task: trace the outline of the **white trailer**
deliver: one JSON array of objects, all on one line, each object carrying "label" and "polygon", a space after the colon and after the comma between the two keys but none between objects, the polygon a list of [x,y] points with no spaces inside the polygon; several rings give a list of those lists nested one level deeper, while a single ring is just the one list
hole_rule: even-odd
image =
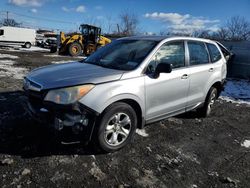
[{"label": "white trailer", "polygon": [[0,45],[20,45],[30,49],[31,45],[35,45],[36,35],[36,30],[32,29],[15,27],[5,26],[1,27],[0,28]]}]

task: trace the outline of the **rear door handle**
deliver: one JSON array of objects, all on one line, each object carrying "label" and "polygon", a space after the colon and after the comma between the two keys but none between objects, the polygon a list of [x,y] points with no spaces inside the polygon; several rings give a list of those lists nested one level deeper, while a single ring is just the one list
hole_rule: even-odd
[{"label": "rear door handle", "polygon": [[186,74],[185,74],[181,76],[181,79],[187,79],[189,76]]},{"label": "rear door handle", "polygon": [[211,68],[210,67],[209,72],[213,72],[214,70],[215,69]]}]

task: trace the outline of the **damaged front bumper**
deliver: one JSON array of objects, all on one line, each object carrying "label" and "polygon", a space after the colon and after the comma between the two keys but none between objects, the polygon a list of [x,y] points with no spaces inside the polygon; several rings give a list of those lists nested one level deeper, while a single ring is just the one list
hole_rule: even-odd
[{"label": "damaged front bumper", "polygon": [[47,102],[43,101],[43,97],[39,97],[26,92],[27,100],[26,106],[27,110],[32,117],[36,120],[43,124],[49,125],[56,131],[57,135],[59,135],[61,140],[66,143],[72,143],[80,141],[89,142],[91,139],[97,117],[100,115],[98,113],[78,102],[70,105],[59,105],[51,102]]}]

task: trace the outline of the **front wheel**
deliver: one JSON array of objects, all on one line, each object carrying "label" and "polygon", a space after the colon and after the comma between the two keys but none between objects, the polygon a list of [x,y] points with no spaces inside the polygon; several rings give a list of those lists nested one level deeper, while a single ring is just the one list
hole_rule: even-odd
[{"label": "front wheel", "polygon": [[211,87],[208,93],[203,107],[199,109],[197,109],[198,113],[203,117],[208,117],[211,113],[211,109],[215,102],[217,98],[218,92],[218,91],[215,87]]},{"label": "front wheel", "polygon": [[82,54],[82,48],[80,44],[76,42],[75,42],[69,45],[69,54],[72,56],[78,56]]},{"label": "front wheel", "polygon": [[130,142],[135,132],[137,124],[137,119],[136,114],[133,108],[129,105],[125,103],[119,102],[115,103],[107,108],[104,112],[101,118],[98,131],[97,132],[97,137],[99,145],[104,151],[109,152],[113,152],[120,149],[126,145]]}]

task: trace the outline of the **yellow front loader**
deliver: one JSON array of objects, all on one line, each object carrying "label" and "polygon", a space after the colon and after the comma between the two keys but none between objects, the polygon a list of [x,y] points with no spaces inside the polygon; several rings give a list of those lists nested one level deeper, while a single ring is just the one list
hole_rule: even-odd
[{"label": "yellow front loader", "polygon": [[85,55],[89,55],[95,51],[99,48],[111,42],[111,40],[103,36],[101,36],[101,28],[94,26],[85,24],[81,24],[80,29],[81,33],[74,33],[67,35],[65,35],[62,31],[60,34],[60,43],[58,47],[59,47],[59,54],[68,54],[72,56],[77,56],[82,54]]}]

